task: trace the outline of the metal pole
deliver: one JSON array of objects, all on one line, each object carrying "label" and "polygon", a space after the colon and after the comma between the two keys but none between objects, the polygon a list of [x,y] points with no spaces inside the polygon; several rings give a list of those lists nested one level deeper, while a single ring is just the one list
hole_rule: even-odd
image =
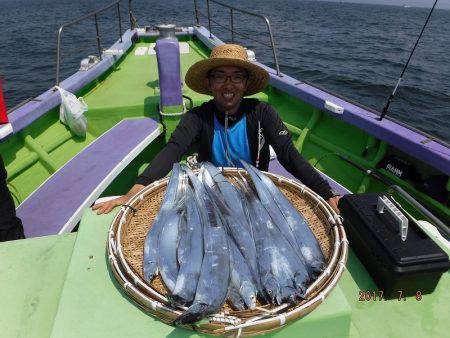
[{"label": "metal pole", "polygon": [[195,9],[196,25],[198,26],[200,25],[199,18],[198,7],[197,0],[194,0]]},{"label": "metal pole", "polygon": [[134,23],[132,11],[132,3],[131,5],[132,0],[130,0],[128,1],[129,5],[129,13],[130,27],[132,31],[135,28]]},{"label": "metal pole", "polygon": [[405,199],[410,203],[432,222],[435,224],[432,224],[444,233],[447,238],[450,238],[450,229],[447,224],[446,226],[443,222],[417,201],[410,195],[404,190],[400,187],[396,185],[393,185],[389,187],[389,191],[395,190],[396,191]]},{"label": "metal pole", "polygon": [[122,39],[122,32],[121,19],[120,6],[120,2],[118,2],[117,5],[118,16],[119,24],[119,36],[121,44],[123,42]]},{"label": "metal pole", "polygon": [[100,38],[99,34],[99,30],[98,23],[97,14],[94,15],[96,30],[97,37],[97,41],[99,56],[100,60],[102,60],[102,52]]},{"label": "metal pole", "polygon": [[208,18],[208,26],[210,35],[209,38],[212,38],[211,27],[211,22],[210,11],[210,7],[209,0],[207,0],[207,4]]},{"label": "metal pole", "polygon": [[234,25],[233,10],[234,9],[230,8],[230,19],[231,23],[230,21],[231,27],[231,40],[233,44],[234,42]]},{"label": "metal pole", "polygon": [[56,74],[56,83],[57,87],[59,85],[60,73],[60,67],[61,53],[60,49],[61,45],[61,36],[63,28],[63,26],[61,26],[58,31],[57,36],[57,47]]},{"label": "metal pole", "polygon": [[275,62],[276,70],[277,70],[277,74],[280,78],[282,76],[279,67],[278,60],[275,48],[275,45],[273,36],[269,20],[264,16],[264,19],[268,28],[273,54]]}]

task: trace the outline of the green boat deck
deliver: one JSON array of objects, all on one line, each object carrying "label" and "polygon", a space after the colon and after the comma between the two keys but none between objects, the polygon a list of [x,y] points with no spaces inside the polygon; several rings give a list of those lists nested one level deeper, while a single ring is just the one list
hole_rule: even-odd
[{"label": "green boat deck", "polygon": [[[141,337],[145,335],[166,336],[198,336],[194,332],[166,325],[142,311],[123,292],[110,271],[105,252],[107,232],[115,213],[98,216],[88,209],[85,212],[77,233],[36,238],[0,244],[0,317],[1,337]],[[58,107],[54,109],[17,134],[0,144],[0,149],[9,174],[8,184],[17,205],[63,165],[106,131],[123,119],[139,117],[150,117],[158,120],[157,105],[159,101],[159,92],[156,56],[134,56],[135,48],[155,42],[153,37],[136,42],[127,54],[105,74],[79,92],[89,105],[87,138],[73,136],[59,121]],[[350,251],[347,268],[338,285],[324,303],[307,316],[286,327],[266,335],[289,337],[449,337],[450,327],[448,316],[450,273],[445,272],[434,294],[426,295],[419,301],[412,296],[405,300],[359,301],[360,291],[377,290],[376,286],[355,255]],[[310,163],[353,192],[380,191],[387,187],[381,183],[332,154],[339,153],[347,156],[362,166],[373,169],[389,150],[389,146],[360,130],[328,115],[272,87],[268,87],[265,91],[254,96],[275,106],[288,127],[297,148]],[[164,119],[167,129],[166,137],[157,139],[126,167],[104,192],[103,196],[123,194],[131,187],[137,174],[142,171],[161,148],[179,121],[178,117]],[[402,187],[424,204],[444,217],[450,217],[449,209],[388,172],[380,170],[382,175]],[[180,39],[189,43],[190,54],[181,54],[181,66],[183,77],[190,65],[208,55],[208,50],[201,42],[189,36]],[[197,105],[211,98],[195,93],[184,85],[183,92]]]},{"label": "green boat deck", "polygon": [[[48,178],[68,161],[92,142],[123,119],[141,117],[151,117],[158,121],[159,86],[156,55],[137,56],[134,52],[139,47],[147,47],[156,40],[152,38],[142,38],[131,47],[124,57],[104,74],[81,90],[77,95],[82,95],[90,108],[86,114],[88,121],[88,129],[86,139],[72,135],[59,120],[59,107],[52,110],[21,131],[0,144],[0,151],[5,162],[8,173],[8,183],[17,206]],[[291,133],[296,147],[311,164],[353,192],[379,191],[387,188],[384,184],[339,158],[336,154],[344,155],[361,166],[373,170],[386,154],[394,150],[390,146],[359,129],[333,117],[273,87],[269,86],[266,90],[253,96],[274,106],[277,110]],[[132,183],[132,178],[149,163],[156,150],[161,149],[162,143],[152,145],[126,169],[119,179],[110,186],[104,195],[125,193]],[[379,169],[381,176],[400,186],[417,199],[445,219],[450,219],[450,209],[414,188],[412,184],[398,178],[387,170]],[[189,53],[181,54],[181,70],[183,79],[189,66],[208,55],[209,51],[202,42],[191,36],[185,36],[178,39],[189,44]],[[195,107],[211,97],[196,93],[184,85],[183,94],[191,98]],[[178,123],[180,117],[168,117],[163,120],[167,128],[166,141]],[[417,162],[418,167],[423,175],[428,175],[429,169]]]},{"label": "green boat deck", "polygon": [[[167,325],[146,313],[131,301],[116,281],[107,261],[106,244],[109,227],[117,211],[99,216],[90,210],[86,210],[77,233],[10,242],[0,245],[0,256],[10,258],[0,260],[0,297],[2,301],[0,308],[0,325],[3,337],[141,337],[147,335],[178,337],[199,337],[199,333]],[[401,300],[360,301],[360,290],[377,290],[376,285],[351,250],[346,270],[337,286],[321,305],[305,317],[265,336],[285,337],[447,337],[450,327],[447,317],[450,294],[447,290],[450,277],[448,272],[443,275],[434,293],[422,296],[421,301],[412,296]]]}]

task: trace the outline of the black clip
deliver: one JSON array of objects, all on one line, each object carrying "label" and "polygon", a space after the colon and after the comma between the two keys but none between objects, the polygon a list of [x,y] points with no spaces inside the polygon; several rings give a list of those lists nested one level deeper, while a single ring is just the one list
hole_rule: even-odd
[{"label": "black clip", "polygon": [[134,215],[137,211],[138,210],[133,207],[127,204],[123,204],[121,205],[132,210],[133,214]]}]

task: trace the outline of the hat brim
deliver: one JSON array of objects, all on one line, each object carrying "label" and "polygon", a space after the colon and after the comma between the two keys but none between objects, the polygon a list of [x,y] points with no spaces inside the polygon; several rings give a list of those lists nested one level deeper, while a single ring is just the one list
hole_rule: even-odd
[{"label": "hat brim", "polygon": [[190,67],[185,76],[185,81],[188,87],[196,92],[208,95],[212,95],[211,91],[208,88],[204,80],[212,69],[223,66],[234,66],[246,69],[249,75],[247,89],[243,96],[247,96],[255,94],[263,90],[267,86],[270,76],[268,72],[262,68],[248,61],[228,58],[213,58],[211,59],[206,59],[199,61]]}]

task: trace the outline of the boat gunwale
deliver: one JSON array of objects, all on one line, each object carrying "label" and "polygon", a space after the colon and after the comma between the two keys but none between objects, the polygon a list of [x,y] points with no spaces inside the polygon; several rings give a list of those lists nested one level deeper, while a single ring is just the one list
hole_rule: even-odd
[{"label": "boat gunwale", "polygon": [[[411,155],[420,161],[427,163],[445,174],[450,176],[450,147],[443,141],[438,142],[436,138],[421,132],[392,118],[379,121],[379,115],[363,106],[358,105],[347,99],[325,90],[313,84],[298,80],[285,74],[278,76],[275,70],[259,62],[254,63],[269,71],[270,77],[270,85],[336,118],[356,127],[377,138],[388,143],[392,146]],[[142,37],[154,37],[158,35],[157,31],[147,31],[143,29],[126,30],[122,37],[123,43],[118,40],[109,48],[124,51],[119,55],[107,55],[99,62],[87,71],[78,71],[61,82],[61,87],[75,93],[81,90],[105,73],[126,55],[133,45],[133,41]],[[61,101],[60,96],[55,92],[53,87],[34,99],[8,114],[13,131],[0,140],[0,143],[29,125],[40,117],[59,105]],[[195,36],[210,49],[225,43],[210,32],[205,26],[196,26],[182,29],[176,35]],[[331,111],[324,106],[327,100],[345,109],[342,114]]]},{"label": "boat gunwale", "polygon": [[[355,104],[345,98],[337,96],[330,92],[325,91],[315,85],[300,81],[283,73],[281,77],[276,74],[276,70],[258,62],[254,63],[263,68],[269,72],[270,78],[269,84],[275,88],[304,102],[313,106],[335,118],[343,121],[360,129],[369,134],[414,157],[418,160],[427,163],[445,174],[450,176],[450,146],[443,141],[437,142],[435,137],[429,138],[429,135],[419,132],[413,128],[392,118],[385,119],[378,121],[379,115],[368,109]],[[206,27],[195,27],[195,35],[210,49],[225,43],[213,34],[212,35]],[[330,101],[344,109],[342,114],[335,113],[325,107],[325,101]]]}]

